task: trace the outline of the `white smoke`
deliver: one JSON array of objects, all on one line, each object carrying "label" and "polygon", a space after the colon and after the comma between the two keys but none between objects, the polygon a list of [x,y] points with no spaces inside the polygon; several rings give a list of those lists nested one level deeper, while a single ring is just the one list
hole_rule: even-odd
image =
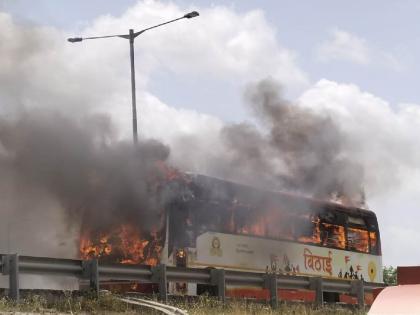
[{"label": "white smoke", "polygon": [[365,184],[368,196],[374,196],[381,193],[388,193],[404,183],[407,179],[407,175],[420,169],[420,147],[417,145],[418,141],[417,136],[420,132],[420,106],[415,104],[400,104],[393,107],[386,101],[369,93],[361,91],[355,84],[339,84],[325,79],[320,81],[302,95],[299,100],[302,106],[331,117],[346,135],[350,142],[345,153],[365,168]]},{"label": "white smoke", "polygon": [[382,245],[385,263],[396,265],[414,265],[419,263],[420,256],[411,250],[417,246],[419,238],[417,223],[420,219],[419,202],[420,188],[420,147],[418,143],[418,136],[420,132],[420,106],[416,104],[391,104],[385,100],[362,90],[354,84],[341,84],[323,79],[316,83],[301,96],[299,100],[301,105],[322,114],[330,116],[340,127],[350,142],[346,154],[362,165],[365,171],[365,187],[367,203],[377,214],[382,235]]}]

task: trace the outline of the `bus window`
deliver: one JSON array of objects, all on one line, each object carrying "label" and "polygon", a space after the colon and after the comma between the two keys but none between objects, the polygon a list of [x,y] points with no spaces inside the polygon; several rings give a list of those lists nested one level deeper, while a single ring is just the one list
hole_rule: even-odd
[{"label": "bus window", "polygon": [[265,216],[259,212],[256,208],[246,207],[238,207],[235,211],[235,219],[236,233],[239,234],[264,237],[266,236],[266,223]]},{"label": "bus window", "polygon": [[257,221],[252,223],[250,223],[243,225],[239,228],[238,227],[237,233],[240,234],[263,237],[266,236],[265,227],[265,222],[264,218],[262,218]]},{"label": "bus window", "polygon": [[311,243],[320,244],[320,221],[318,217],[314,215],[307,214],[301,215],[296,217],[294,221],[294,230],[296,238],[299,242],[307,243]]},{"label": "bus window", "polygon": [[370,248],[370,252],[373,254],[378,254],[378,246],[377,233],[373,231],[370,231],[369,234]]},{"label": "bus window", "polygon": [[278,234],[277,238],[279,239],[290,240],[294,240],[294,237],[293,224],[289,223],[293,220],[292,216],[288,216],[284,215],[280,219],[278,223]]},{"label": "bus window", "polygon": [[192,211],[194,214],[194,220],[193,220],[197,235],[197,236],[209,231],[214,232],[223,232],[224,225],[222,222],[224,219],[223,214],[227,213],[224,208],[216,204],[204,203],[199,202],[193,205],[194,209]]},{"label": "bus window", "polygon": [[354,225],[365,226],[366,224],[364,220],[363,219],[363,218],[358,217],[348,216],[348,221],[349,223]]},{"label": "bus window", "polygon": [[274,207],[267,210],[265,216],[266,236],[273,239],[282,240],[293,240],[293,225],[290,223],[293,219],[291,215],[279,208],[274,208]]},{"label": "bus window", "polygon": [[343,226],[326,223],[324,222],[325,223],[321,223],[320,230],[320,232],[321,242],[323,246],[332,247],[343,249],[345,249],[345,230]]},{"label": "bus window", "polygon": [[365,253],[369,252],[369,238],[368,231],[356,228],[349,227],[347,236],[348,242],[348,249],[356,251],[365,252]]}]

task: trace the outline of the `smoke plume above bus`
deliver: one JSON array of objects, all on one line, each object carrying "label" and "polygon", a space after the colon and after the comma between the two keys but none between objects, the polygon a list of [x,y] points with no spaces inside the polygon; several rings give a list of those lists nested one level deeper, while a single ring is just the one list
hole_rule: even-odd
[{"label": "smoke plume above bus", "polygon": [[290,190],[323,199],[340,201],[346,204],[362,206],[365,204],[363,188],[364,171],[362,165],[356,163],[346,155],[346,138],[332,118],[327,115],[323,116],[284,99],[282,95],[282,87],[272,79],[267,79],[248,86],[245,95],[246,100],[258,124],[242,123],[225,126],[221,132],[221,136],[227,150],[225,163],[233,170],[232,177],[240,181],[262,185],[266,188],[278,190]]}]

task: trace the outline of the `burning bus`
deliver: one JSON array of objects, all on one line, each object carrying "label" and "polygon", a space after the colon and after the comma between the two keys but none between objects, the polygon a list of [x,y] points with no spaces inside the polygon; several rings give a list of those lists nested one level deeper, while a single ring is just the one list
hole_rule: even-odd
[{"label": "burning bus", "polygon": [[[380,235],[375,214],[371,211],[313,199],[286,193],[267,191],[244,185],[201,175],[181,174],[172,177],[159,187],[159,197],[166,200],[158,223],[147,236],[130,224],[120,226],[94,239],[85,235],[81,241],[82,258],[97,257],[115,262],[136,264],[141,263],[153,264],[162,263],[181,267],[220,268],[255,272],[317,276],[348,279],[358,279],[371,282],[382,282],[382,269]],[[174,293],[197,294],[204,290],[199,284],[171,284],[170,291]],[[236,296],[250,294],[256,296],[257,289],[251,288],[227,287],[227,295]]]},{"label": "burning bus", "polygon": [[[283,274],[307,275],[338,278],[357,279],[372,282],[382,282],[382,270],[380,237],[376,216],[372,211],[346,207],[338,204],[320,201],[284,193],[265,191],[235,183],[199,175],[190,176],[189,189],[170,205],[167,214],[165,245],[162,251],[162,262],[172,265],[192,267],[210,267],[259,272],[273,272]],[[240,293],[241,289],[227,288],[228,294]]]}]

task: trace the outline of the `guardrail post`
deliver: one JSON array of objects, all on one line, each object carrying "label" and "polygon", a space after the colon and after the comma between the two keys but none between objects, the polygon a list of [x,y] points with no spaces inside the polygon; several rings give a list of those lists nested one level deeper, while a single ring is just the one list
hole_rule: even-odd
[{"label": "guardrail post", "polygon": [[217,289],[218,299],[224,303],[225,301],[225,270],[223,269],[211,269],[210,271],[211,281],[211,285],[217,286]]},{"label": "guardrail post", "polygon": [[364,284],[362,280],[353,280],[351,284],[351,293],[356,295],[357,296],[358,306],[361,308],[365,307],[364,306]]},{"label": "guardrail post", "polygon": [[160,301],[164,302],[162,303],[167,303],[167,283],[166,270],[166,266],[165,264],[161,264],[152,268],[152,281],[158,283],[159,287],[159,295]]},{"label": "guardrail post", "polygon": [[9,287],[8,294],[9,298],[16,302],[19,302],[20,295],[19,288],[19,257],[16,253],[12,255],[6,255],[2,257],[2,275],[9,275]]},{"label": "guardrail post", "polygon": [[315,303],[318,305],[323,305],[323,281],[321,277],[310,277],[309,280],[310,285],[310,289],[315,291]]},{"label": "guardrail post", "polygon": [[9,297],[16,302],[19,302],[20,295],[19,288],[19,256],[16,254],[9,256],[9,291]]},{"label": "guardrail post", "polygon": [[97,259],[93,259],[91,260],[83,261],[82,264],[83,271],[83,275],[84,277],[89,279],[89,285],[90,289],[94,292],[97,297],[99,296],[99,274],[98,261]]},{"label": "guardrail post", "polygon": [[273,273],[274,274],[267,274],[265,275],[264,288],[269,289],[270,295],[270,304],[273,309],[277,308],[278,306],[278,293],[277,286],[277,275]]}]

